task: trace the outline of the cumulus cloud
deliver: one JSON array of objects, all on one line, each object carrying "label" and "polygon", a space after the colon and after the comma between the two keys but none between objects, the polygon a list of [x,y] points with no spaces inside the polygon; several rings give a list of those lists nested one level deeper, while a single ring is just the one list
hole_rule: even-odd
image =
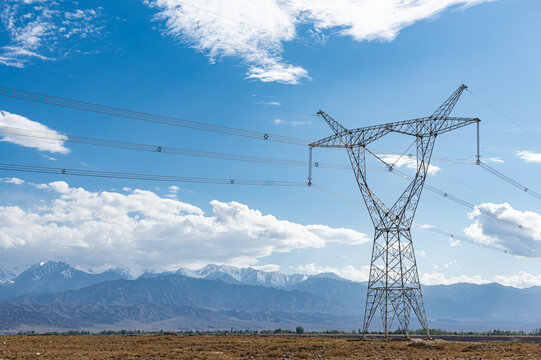
[{"label": "cumulus cloud", "polygon": [[[103,25],[97,20],[102,9],[80,9],[77,2],[67,2],[44,0],[4,0],[3,8],[0,12],[0,21],[9,38],[8,43],[0,49],[0,64],[18,67],[22,67],[32,59],[53,60],[57,53],[66,54],[67,49],[59,49],[64,40],[85,39],[92,37],[96,37],[102,33]],[[72,40],[70,47],[75,46]]]},{"label": "cumulus cloud", "polygon": [[516,152],[516,156],[528,163],[541,163],[541,153],[539,153],[531,151],[524,150],[522,151],[518,151]]},{"label": "cumulus cloud", "polygon": [[[450,285],[460,283],[485,284],[496,282],[506,286],[510,286],[518,288],[527,288],[533,286],[541,286],[541,274],[535,275],[522,271],[516,274],[504,275],[496,275],[491,278],[486,278],[479,275],[465,275],[447,276],[443,272],[431,271],[433,272],[420,273],[420,280],[423,285]],[[368,281],[369,275],[369,266],[365,265],[360,268],[356,268],[350,265],[340,268],[318,265],[314,263],[309,264],[289,267],[294,271],[310,275],[314,275],[324,273],[333,273],[345,279],[362,282]],[[444,265],[445,269],[457,262],[452,262]],[[439,267],[435,266],[435,270]]]},{"label": "cumulus cloud", "polygon": [[521,288],[525,288],[533,286],[541,286],[541,274],[535,275],[530,274],[524,271],[520,271],[519,273],[511,275],[498,275],[493,278],[494,281],[499,283],[503,285],[516,287]]},{"label": "cumulus cloud", "polygon": [[424,273],[420,274],[420,280],[422,284],[427,285],[449,285],[458,283],[462,283],[485,284],[492,282],[477,275],[471,276],[464,275],[454,276],[447,278],[444,273],[434,272],[430,273]]},{"label": "cumulus cloud", "polygon": [[[415,157],[397,155],[393,154],[379,154],[378,157],[379,157],[388,164],[393,166],[399,168],[403,166],[410,169],[417,169],[417,161]],[[428,174],[434,175],[442,169],[437,166],[433,165],[429,165]]]},{"label": "cumulus cloud", "polygon": [[476,284],[499,283],[506,286],[510,286],[518,288],[526,288],[534,286],[541,286],[541,274],[537,275],[530,274],[524,271],[518,272],[520,273],[508,275],[496,275],[489,279],[483,277],[478,275],[469,276],[467,275],[462,275],[447,277],[442,273],[438,272],[424,273],[420,275],[421,282],[425,285],[449,285],[459,283],[471,283]]},{"label": "cumulus cloud", "polygon": [[[469,237],[481,243],[495,245],[507,250],[514,254],[519,255],[533,257],[541,257],[541,233],[537,231],[541,226],[541,215],[535,212],[529,211],[521,211],[513,209],[508,203],[497,204],[491,203],[485,203],[475,207],[474,211],[469,214],[470,219],[474,221],[470,226],[464,229],[465,234]],[[500,221],[490,216],[483,214],[483,210],[496,214],[499,218],[509,220],[522,226],[521,228]]]},{"label": "cumulus cloud", "polygon": [[23,116],[0,110],[0,127],[12,128],[38,131],[46,133],[48,139],[44,139],[35,137],[29,137],[13,135],[6,133],[0,135],[1,139],[0,141],[7,142],[52,153],[60,153],[64,154],[69,152],[69,149],[64,146],[64,141],[68,139],[66,136],[59,133],[38,122],[29,119]]},{"label": "cumulus cloud", "polygon": [[352,266],[353,265],[348,265],[341,268],[335,268],[333,267],[316,265],[315,263],[308,263],[310,264],[295,266],[297,267],[290,267],[295,271],[311,275],[315,275],[323,273],[333,273],[345,279],[356,281],[368,281],[369,275],[369,266],[363,266],[359,269]]},{"label": "cumulus cloud", "polygon": [[62,181],[35,185],[37,189],[48,193],[53,198],[34,208],[24,208],[17,206],[0,206],[0,245],[3,249],[0,258],[5,265],[38,262],[44,259],[64,260],[75,265],[95,268],[101,270],[113,266],[129,267],[135,272],[148,268],[168,270],[192,264],[218,263],[239,266],[256,265],[259,259],[274,253],[310,248],[324,248],[328,243],[361,244],[369,241],[367,236],[352,230],[331,228],[324,225],[304,225],[279,219],[237,202],[222,202],[215,200],[210,203],[211,213],[205,214],[202,209],[176,199],[161,197],[150,191],[134,189],[121,192],[93,192],[80,188],[74,188]]},{"label": "cumulus cloud", "polygon": [[308,0],[264,0],[254,1],[236,0],[226,1],[204,0],[143,0],[148,5],[157,9],[156,19],[164,23],[165,33],[189,44],[207,55],[212,62],[221,57],[234,57],[242,59],[248,66],[247,77],[266,82],[274,81],[290,84],[297,84],[301,78],[308,78],[308,73],[303,67],[290,64],[283,58],[283,44],[299,37],[297,28],[301,26],[308,28],[308,33],[324,39],[326,31],[341,36],[346,36],[358,41],[369,41],[378,40],[389,41],[395,38],[401,29],[423,19],[432,18],[448,8],[455,6],[470,6],[491,0]]},{"label": "cumulus cloud", "polygon": [[4,178],[0,179],[3,182],[11,184],[20,185],[25,183],[25,181],[19,178],[13,177],[9,178]]}]

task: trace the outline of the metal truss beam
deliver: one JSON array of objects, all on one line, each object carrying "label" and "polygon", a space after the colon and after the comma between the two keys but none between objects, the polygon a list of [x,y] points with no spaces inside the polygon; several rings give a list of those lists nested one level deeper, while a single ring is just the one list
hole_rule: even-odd
[{"label": "metal truss beam", "polygon": [[[387,335],[396,319],[400,328],[408,332],[411,312],[413,312],[429,337],[429,333],[411,234],[411,227],[430,165],[430,161],[437,136],[480,121],[478,118],[449,117],[466,86],[461,85],[432,115],[428,117],[348,130],[329,115],[320,110],[318,114],[322,117],[333,131],[333,135],[309,144],[310,149],[317,147],[330,148],[343,148],[347,150],[357,183],[375,229],[368,288],[363,325],[363,335],[367,332],[372,320],[379,308],[385,335]],[[366,174],[366,153],[376,156],[366,146],[391,133],[414,137],[417,163],[415,176],[393,205],[388,207],[370,188]],[[391,171],[392,165],[386,164]]]}]

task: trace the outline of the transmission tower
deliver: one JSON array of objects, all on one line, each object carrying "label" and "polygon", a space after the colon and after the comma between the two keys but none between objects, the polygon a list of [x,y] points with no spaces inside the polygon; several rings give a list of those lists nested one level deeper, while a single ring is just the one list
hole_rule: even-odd
[{"label": "transmission tower", "polygon": [[[429,117],[348,130],[330,116],[320,110],[317,114],[322,117],[333,131],[333,135],[309,144],[310,158],[314,147],[331,148],[346,148],[356,180],[375,229],[367,294],[363,325],[363,338],[378,308],[381,314],[385,336],[387,336],[395,319],[398,320],[400,328],[405,331],[407,337],[411,311],[413,311],[428,336],[429,334],[412,240],[411,231],[413,220],[428,171],[435,140],[438,135],[475,123],[479,126],[479,118],[461,118],[449,116],[462,93],[467,87],[462,85]],[[365,154],[369,154],[381,161],[392,171],[393,166],[368,149],[368,145],[391,133],[414,137],[416,146],[416,174],[411,182],[391,207],[387,206],[371,189],[367,181]],[[309,185],[311,185],[311,168],[309,174]]]}]

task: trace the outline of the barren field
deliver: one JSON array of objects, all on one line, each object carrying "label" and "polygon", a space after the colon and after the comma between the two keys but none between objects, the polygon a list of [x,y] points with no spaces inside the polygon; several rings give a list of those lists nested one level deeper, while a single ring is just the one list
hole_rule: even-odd
[{"label": "barren field", "polygon": [[500,341],[496,342],[482,341],[471,342],[436,339],[431,341],[416,339],[409,341],[385,341],[378,339],[371,339],[360,341],[338,337],[282,336],[178,336],[174,335],[144,336],[43,336],[1,336],[0,341],[0,359],[390,359],[541,359],[541,342]]}]

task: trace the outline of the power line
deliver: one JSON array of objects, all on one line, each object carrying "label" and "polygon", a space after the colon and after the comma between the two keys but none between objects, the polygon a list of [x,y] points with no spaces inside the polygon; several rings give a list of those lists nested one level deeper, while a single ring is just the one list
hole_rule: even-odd
[{"label": "power line", "polygon": [[[112,140],[95,138],[64,134],[52,133],[54,132],[0,126],[0,134],[35,138],[64,142],[69,142],[89,145],[140,151],[186,156],[195,157],[200,157],[258,163],[274,164],[303,167],[308,167],[309,165],[307,161],[247,155],[205,151],[157,145],[152,145]],[[334,169],[349,169],[350,167],[345,164],[321,162],[317,161],[312,163],[312,167]],[[378,170],[385,170],[381,166]],[[377,167],[373,167],[375,171]]]},{"label": "power line", "polygon": [[[511,220],[500,217],[498,214],[485,210],[470,203],[462,199],[450,194],[431,185],[425,184],[424,187],[431,191],[448,199],[471,209],[476,210],[483,214],[491,217],[499,221],[520,229],[525,230],[532,233],[536,235],[540,234],[537,230],[523,225]],[[413,180],[410,176],[395,169],[393,169],[392,172],[408,180]]]},{"label": "power line", "polygon": [[532,196],[540,200],[541,200],[541,194],[538,193],[534,191],[514,180],[483,162],[480,162],[479,165],[480,166],[492,174],[507,182],[523,191]]},{"label": "power line", "polygon": [[70,99],[33,92],[0,86],[0,96],[8,97],[22,100],[90,112],[149,122],[194,129],[199,130],[242,137],[305,146],[309,143],[309,140],[286,136],[255,131],[241,129],[219,125],[200,122],[178,118],[137,111],[110,106]]},{"label": "power line", "polygon": [[[498,214],[489,211],[476,206],[464,200],[428,184],[424,183],[424,187],[432,192],[437,194],[473,210],[476,210],[483,214],[491,217],[499,221],[520,229],[530,232],[536,235],[540,234],[538,231],[530,227],[525,226],[514,221],[500,217]],[[315,189],[329,194],[336,197],[357,205],[362,205],[362,202],[357,201],[346,197],[329,189],[327,189],[312,183],[312,185]],[[412,177],[394,168],[389,171],[394,173],[401,177],[411,181]],[[539,195],[534,192],[533,194]],[[510,179],[508,180],[512,181],[514,180]]]},{"label": "power line", "polygon": [[160,175],[143,173],[135,173],[113,172],[75,169],[46,167],[16,164],[0,164],[0,170],[21,172],[77,176],[124,179],[152,181],[195,183],[235,185],[281,186],[286,187],[292,187],[307,186],[306,182],[290,181],[264,180],[252,180],[225,178],[184,177],[182,176]]},{"label": "power line", "polygon": [[[199,157],[248,162],[303,167],[308,167],[309,163],[304,160],[299,160],[278,158],[215,152],[165,146],[161,145],[152,145],[121,141],[80,136],[68,134],[61,134],[49,131],[44,131],[29,129],[0,126],[0,134],[21,137],[26,137],[63,142],[77,143],[86,145],[142,151],[193,157]],[[316,161],[312,161],[312,168],[335,169],[348,170],[352,166],[345,164]],[[368,166],[367,169],[375,171],[386,171],[387,169],[382,166]]]},{"label": "power line", "polygon": [[[475,160],[468,159],[462,158],[455,158],[447,156],[431,156],[431,159],[436,159],[440,161],[448,162],[458,164],[475,164]],[[403,156],[406,152],[401,153],[380,145],[371,145],[372,149],[379,153],[380,156],[384,156],[388,154],[392,155]],[[407,159],[413,159],[416,157],[411,153],[407,154]]]},{"label": "power line", "polygon": [[[482,193],[490,197],[500,199],[498,200],[505,201],[501,196],[490,193],[480,188],[454,178],[441,172],[438,172],[438,176],[441,176],[446,178],[460,185],[471,189],[479,193]],[[475,164],[475,161],[472,161],[470,165]]]},{"label": "power line", "polygon": [[445,236],[451,239],[456,239],[457,241],[464,242],[494,251],[500,252],[506,254],[512,255],[516,257],[526,258],[532,260],[541,261],[541,259],[539,258],[518,254],[509,250],[487,244],[482,243],[463,236],[454,234],[437,228],[433,226],[422,225],[416,223],[415,225],[419,228],[425,230],[438,234]]},{"label": "power line", "polygon": [[493,105],[468,89],[466,90],[481,102],[494,111],[499,114],[507,120],[515,125],[525,132],[527,133],[534,138],[539,141],[541,141],[541,138],[536,135],[532,132],[524,127],[519,123],[515,121],[510,117],[501,111],[499,110]]},{"label": "power line", "polygon": [[354,205],[361,205],[362,207],[363,203],[360,201],[356,200],[344,195],[327,188],[318,185],[312,182],[311,187],[318,191],[325,193],[332,196],[350,203]]},{"label": "power line", "polygon": [[[0,126],[0,132],[6,134],[18,136],[28,136],[61,141],[69,141],[77,143],[144,151],[190,156],[205,157],[232,160],[298,166],[307,166],[307,163],[299,160],[293,160],[261,157],[211,152],[152,145],[141,144],[94,138],[71,135],[70,136],[55,134],[36,130],[20,129]],[[482,213],[513,226],[536,233],[538,232],[533,229],[507,219],[502,218],[498,215],[480,208],[468,202],[430,185],[425,184],[426,188],[431,191],[471,209],[476,209]],[[539,199],[541,196],[535,192],[531,191],[502,174],[484,164],[484,168],[505,180],[526,191]],[[326,168],[345,169],[349,169],[348,165],[315,162],[312,166]],[[413,180],[410,176],[393,168],[392,172],[409,180]],[[372,170],[382,170],[382,168],[374,167]]]},{"label": "power line", "polygon": [[147,84],[137,82],[129,80],[122,80],[104,76],[81,72],[75,71],[71,71],[54,67],[42,65],[36,65],[43,68],[58,72],[64,73],[69,75],[84,76],[82,77],[92,78],[134,86],[176,94],[220,102],[228,103],[271,111],[295,114],[309,116],[317,116],[316,114],[305,112],[279,107],[275,107],[266,105],[250,103],[236,100],[223,98],[195,93],[186,91],[173,89]]},{"label": "power line", "polygon": [[[414,223],[414,225],[421,229],[430,231],[443,236],[454,239],[491,250],[519,257],[531,259],[532,260],[541,261],[541,259],[529,256],[514,253],[508,250],[482,243],[466,237],[459,235],[454,234],[437,228],[433,226],[422,225],[418,223]],[[322,192],[337,198],[355,205],[362,205],[362,202],[319,185],[313,183],[312,186],[315,190]]]}]

